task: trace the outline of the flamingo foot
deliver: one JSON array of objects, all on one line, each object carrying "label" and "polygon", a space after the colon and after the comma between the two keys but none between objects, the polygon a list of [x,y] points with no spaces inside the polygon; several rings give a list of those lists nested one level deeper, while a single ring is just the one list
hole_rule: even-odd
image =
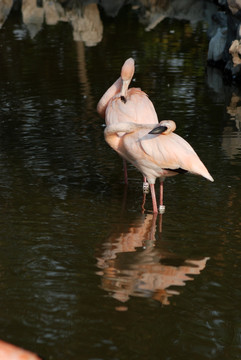
[{"label": "flamingo foot", "polygon": [[165,212],[165,205],[159,205],[159,209],[157,210],[159,210],[159,214],[164,214]]},{"label": "flamingo foot", "polygon": [[147,182],[143,182],[143,192],[144,194],[148,194],[149,192],[149,183]]}]

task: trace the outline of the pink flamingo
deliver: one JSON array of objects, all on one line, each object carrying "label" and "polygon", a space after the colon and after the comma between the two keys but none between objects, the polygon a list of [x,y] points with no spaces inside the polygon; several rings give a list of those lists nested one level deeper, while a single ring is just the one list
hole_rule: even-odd
[{"label": "pink flamingo", "polygon": [[[103,119],[105,117],[106,126],[120,123],[131,122],[142,124],[158,124],[158,120],[156,112],[152,103],[145,92],[138,88],[128,88],[134,74],[135,68],[135,64],[133,59],[129,58],[124,63],[121,70],[121,75],[99,100],[97,107],[97,111]],[[149,186],[144,176],[143,191],[147,193]],[[127,184],[127,171],[125,159],[124,160],[125,183]],[[125,134],[119,131],[116,136],[121,137]]]},{"label": "pink flamingo", "polygon": [[[171,120],[164,120],[159,123],[159,125],[153,124],[119,123],[108,125],[105,130],[105,138],[108,144],[125,159],[130,162],[146,177],[151,189],[153,212],[158,213],[157,204],[154,185],[157,178],[160,178],[160,201],[159,212],[164,214],[165,208],[163,204],[163,182],[165,178],[181,173],[188,172],[202,176],[211,181],[214,181],[212,177],[190,144],[181,137],[174,133],[176,126],[175,122]],[[118,136],[119,131],[125,134],[121,137]]]},{"label": "pink flamingo", "polygon": [[0,359],[3,360],[41,360],[38,356],[31,352],[25,350],[16,346],[0,340]]}]

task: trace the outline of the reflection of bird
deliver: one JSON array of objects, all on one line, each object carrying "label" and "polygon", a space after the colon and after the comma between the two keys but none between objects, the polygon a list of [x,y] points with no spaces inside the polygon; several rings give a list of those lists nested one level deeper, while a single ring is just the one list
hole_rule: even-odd
[{"label": "reflection of bird", "polygon": [[[141,124],[158,124],[158,119],[153,105],[146,94],[138,88],[132,88],[128,89],[128,87],[134,74],[135,68],[133,59],[129,57],[125,62],[121,70],[121,76],[105,93],[99,101],[97,107],[98,113],[104,118],[107,125],[117,124],[124,122],[133,122]],[[127,176],[126,165],[124,161],[125,177],[125,181],[127,184]],[[117,134],[120,139],[123,135],[123,132]]]},{"label": "reflection of bird", "polygon": [[[120,123],[107,126],[105,130],[105,138],[109,145],[123,157],[134,165],[147,179],[150,185],[153,205],[153,212],[157,214],[157,205],[154,185],[157,177],[161,179],[160,198],[160,204],[159,211],[164,213],[163,198],[163,180],[167,177],[182,173],[189,172],[200,175],[211,181],[214,180],[191,146],[182,138],[173,132],[176,128],[175,122],[171,120],[165,120],[160,122],[159,126],[152,124]],[[124,131],[125,135],[120,138],[117,134]]]},{"label": "reflection of bird", "polygon": [[36,355],[28,351],[22,349],[18,347],[0,340],[0,359],[3,360],[28,360],[40,360],[40,358]]},{"label": "reflection of bird", "polygon": [[[148,214],[139,218],[126,229],[126,223],[118,225],[118,230],[116,229],[102,246],[101,252],[97,256],[97,265],[100,270],[98,273],[102,278],[102,288],[110,293],[112,297],[124,303],[129,300],[130,296],[146,297],[150,297],[166,305],[170,303],[169,298],[180,293],[174,286],[184,286],[186,281],[193,280],[192,275],[198,275],[205,268],[208,258],[196,259],[182,259],[173,252],[160,247],[155,247],[156,237],[155,239],[157,215]],[[127,309],[121,307],[122,311]],[[160,214],[160,223],[162,219]]]}]

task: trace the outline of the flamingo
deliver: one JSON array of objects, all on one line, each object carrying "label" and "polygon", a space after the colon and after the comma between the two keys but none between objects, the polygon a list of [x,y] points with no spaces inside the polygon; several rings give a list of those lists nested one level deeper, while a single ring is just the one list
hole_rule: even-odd
[{"label": "flamingo", "polygon": [[0,359],[3,360],[41,360],[38,356],[31,352],[25,350],[14,345],[8,343],[4,341],[0,340]]},{"label": "flamingo", "polygon": [[[104,133],[106,142],[125,159],[133,164],[143,175],[147,180],[150,185],[153,209],[154,214],[158,212],[155,190],[155,184],[156,178],[160,178],[160,200],[159,213],[164,213],[165,207],[163,204],[163,182],[165,178],[182,173],[188,172],[202,176],[210,181],[214,180],[194,150],[188,142],[174,132],[176,128],[175,122],[171,120],[163,120],[158,125],[154,124],[140,124],[129,122],[125,122],[108,125],[105,129]],[[125,134],[121,137],[118,136],[119,131]]]},{"label": "flamingo", "polygon": [[[141,124],[158,124],[158,118],[153,104],[149,99],[146,93],[138,88],[132,88],[128,89],[130,83],[133,77],[135,69],[135,63],[133,58],[129,58],[124,63],[121,70],[121,75],[104,94],[99,101],[97,105],[97,111],[103,119],[104,117],[107,126],[115,124],[130,122]],[[146,194],[148,191],[149,186],[144,176],[143,190]],[[128,184],[126,162],[124,158],[124,163],[125,183]],[[118,137],[122,137],[125,134],[122,132],[118,132]]]}]

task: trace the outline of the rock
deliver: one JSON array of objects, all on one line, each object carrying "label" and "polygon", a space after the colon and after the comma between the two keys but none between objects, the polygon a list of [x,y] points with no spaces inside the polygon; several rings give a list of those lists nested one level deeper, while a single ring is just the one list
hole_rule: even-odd
[{"label": "rock", "polygon": [[44,11],[43,7],[41,7],[37,6],[37,1],[27,0],[22,0],[22,15],[24,24],[26,25],[30,34],[31,38],[34,38],[36,35],[41,29],[44,19]]},{"label": "rock", "polygon": [[227,0],[227,2],[228,6],[231,11],[233,15],[237,15],[238,13],[241,9],[241,0]]},{"label": "rock", "polygon": [[223,53],[225,48],[227,37],[227,28],[218,28],[216,33],[212,38],[209,43],[208,56],[208,62],[216,62],[223,61]]},{"label": "rock", "polygon": [[73,36],[75,41],[84,41],[87,46],[94,46],[102,40],[103,28],[102,22],[99,14],[99,10],[96,4],[90,4],[85,6],[82,14],[74,9],[67,13],[73,27]]},{"label": "rock", "polygon": [[234,40],[231,45],[229,49],[229,52],[232,56],[232,60],[234,68],[235,67],[241,64],[241,57],[240,59],[241,53],[241,41],[239,40]]},{"label": "rock", "polygon": [[43,6],[44,10],[45,21],[47,25],[55,25],[60,21],[67,21],[67,19],[64,8],[63,8],[59,2],[52,0],[44,0]]},{"label": "rock", "polygon": [[[139,0],[142,5],[142,11],[140,11],[140,21],[146,25],[146,30],[149,31],[156,27],[158,24],[166,18],[173,18],[178,20],[182,20],[189,21],[193,25],[197,24],[198,22],[203,20],[206,15],[207,11],[211,12],[216,11],[216,7],[213,6],[213,4],[207,3],[201,0],[162,0],[158,1],[150,0]],[[211,7],[213,10],[209,11]]]},{"label": "rock", "polygon": [[2,27],[8,16],[13,5],[13,0],[1,0],[0,3],[0,28]]},{"label": "rock", "polygon": [[101,2],[100,0],[100,5],[104,10],[107,16],[116,17],[118,13],[121,8],[125,3],[125,0],[102,0]]}]

